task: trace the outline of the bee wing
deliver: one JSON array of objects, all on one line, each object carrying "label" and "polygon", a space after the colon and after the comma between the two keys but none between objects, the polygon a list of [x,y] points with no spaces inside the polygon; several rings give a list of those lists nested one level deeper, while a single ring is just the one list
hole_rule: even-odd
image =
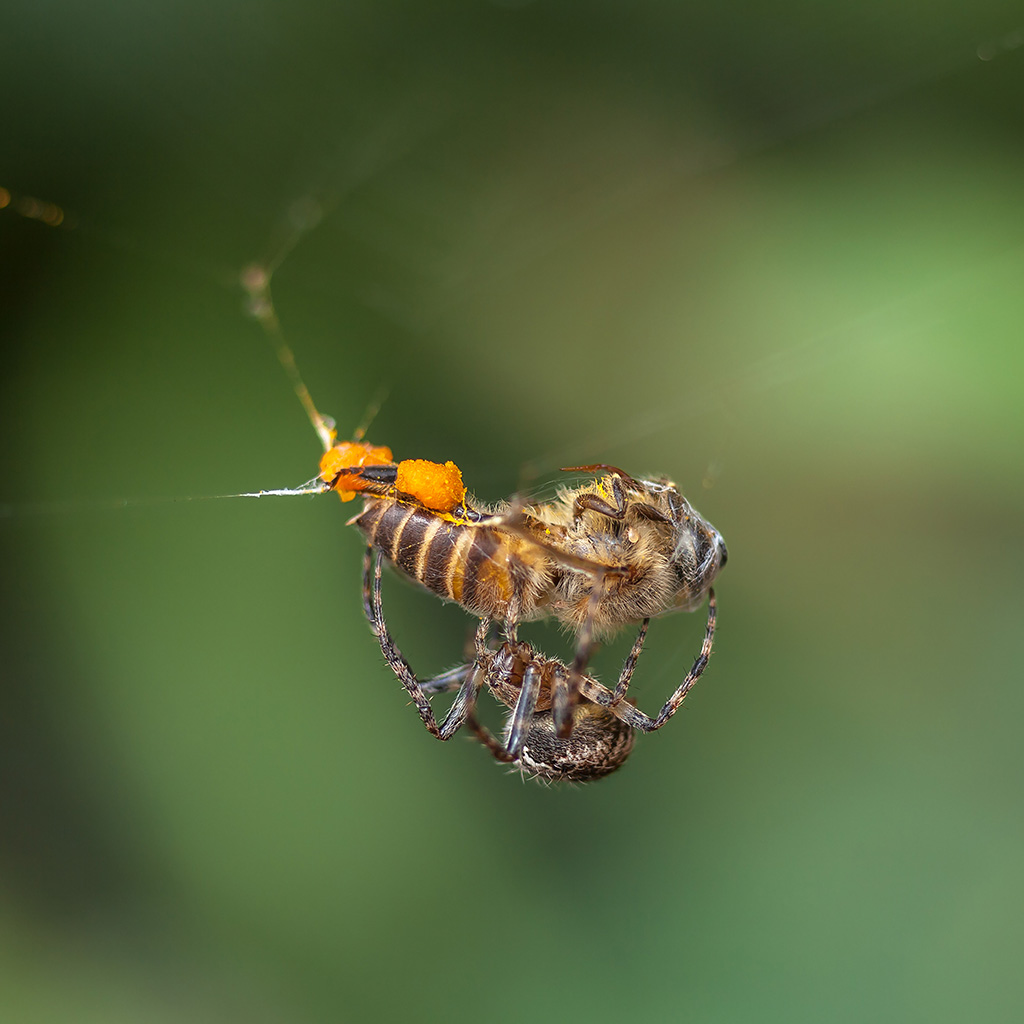
[{"label": "bee wing", "polygon": [[511,507],[507,513],[496,516],[486,521],[488,525],[514,535],[542,550],[554,561],[559,564],[593,576],[601,577],[609,573],[621,572],[625,570],[623,566],[604,563],[582,557],[566,551],[540,537],[526,525],[526,515],[518,499],[514,499]]}]

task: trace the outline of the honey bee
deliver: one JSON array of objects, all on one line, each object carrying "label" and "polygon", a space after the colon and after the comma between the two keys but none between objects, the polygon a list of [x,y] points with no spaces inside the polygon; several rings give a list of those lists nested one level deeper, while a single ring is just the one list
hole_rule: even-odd
[{"label": "honey bee", "polygon": [[637,480],[615,467],[602,464],[571,468],[575,471],[599,474],[597,479],[576,488],[562,488],[553,502],[528,505],[516,502],[493,508],[478,506],[468,497],[458,466],[417,460],[395,462],[389,449],[359,441],[334,444],[321,459],[321,480],[347,501],[362,493],[364,509],[350,520],[365,535],[369,550],[381,553],[394,567],[444,600],[454,601],[481,619],[482,626],[501,622],[508,642],[515,642],[517,623],[552,616],[577,636],[577,649],[565,683],[552,688],[551,714],[556,736],[568,740],[575,725],[574,714],[594,641],[620,629],[675,610],[693,610],[702,603],[728,556],[721,534],[698,514],[668,479]]},{"label": "honey bee", "polygon": [[[476,633],[474,660],[425,682],[418,681],[387,629],[381,602],[381,552],[368,551],[364,561],[364,599],[370,621],[388,663],[413,698],[429,730],[440,739],[449,739],[465,722],[496,759],[542,780],[584,782],[604,777],[621,767],[633,749],[636,731],[651,732],[663,726],[676,711],[707,665],[713,645],[716,606],[714,591],[709,587],[709,613],[702,649],[689,672],[655,718],[650,718],[627,699],[628,688],[646,636],[649,620],[645,619],[613,691],[585,673],[580,677],[579,698],[572,710],[573,729],[569,738],[559,736],[552,713],[555,695],[566,686],[571,671],[563,662],[540,655],[527,642],[506,640],[495,650],[487,646],[486,619]],[[498,740],[477,719],[475,710],[480,690],[485,688],[510,711],[502,739]],[[459,691],[443,723],[438,725],[430,704],[431,695],[455,690]]]},{"label": "honey bee", "polygon": [[[364,609],[389,664],[409,693],[427,729],[445,740],[467,723],[496,757],[550,778],[593,778],[614,770],[630,752],[633,730],[652,731],[668,721],[706,665],[711,652],[716,609],[712,583],[726,563],[727,549],[720,533],[696,511],[668,478],[638,479],[606,463],[570,468],[596,478],[575,488],[562,488],[552,502],[530,504],[515,500],[490,509],[470,500],[457,465],[419,460],[394,461],[390,449],[363,441],[373,410],[350,442],[337,443],[334,423],[318,411],[282,335],[270,291],[272,266],[252,265],[241,273],[251,312],[265,330],[324,449],[317,486],[260,493],[297,494],[334,489],[344,502],[363,495],[363,510],[349,521],[361,530],[368,544],[364,560]],[[418,681],[386,629],[380,603],[380,572],[383,558],[412,580],[479,617],[472,662],[423,684]],[[675,610],[696,610],[707,596],[709,607],[705,640],[694,667],[654,720],[642,714],[624,697],[651,618]],[[595,641],[637,622],[642,627],[613,692],[585,673]],[[571,666],[542,656],[516,638],[518,623],[552,616],[576,636],[576,651]],[[513,711],[502,743],[476,722],[475,698],[484,686]],[[431,694],[447,689],[459,691],[443,722],[438,724],[430,703]],[[505,641],[496,651],[487,646],[493,622],[502,625]],[[376,564],[371,585],[371,562],[376,552]]]}]

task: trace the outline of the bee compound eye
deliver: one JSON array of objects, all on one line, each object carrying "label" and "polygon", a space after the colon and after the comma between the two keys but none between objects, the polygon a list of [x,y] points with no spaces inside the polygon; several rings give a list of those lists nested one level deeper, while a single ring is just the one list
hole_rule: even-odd
[{"label": "bee compound eye", "polygon": [[725,542],[719,534],[716,541],[719,554],[719,564],[720,568],[725,566],[728,558],[728,551]]}]

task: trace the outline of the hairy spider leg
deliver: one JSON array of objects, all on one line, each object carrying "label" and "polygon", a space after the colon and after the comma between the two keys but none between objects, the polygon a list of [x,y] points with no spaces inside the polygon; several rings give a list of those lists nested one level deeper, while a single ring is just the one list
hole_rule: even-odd
[{"label": "hairy spider leg", "polygon": [[[381,601],[382,553],[367,547],[363,562],[363,591],[364,609],[368,611],[371,628],[378,640],[385,660],[411,697],[424,725],[431,734],[443,741],[449,740],[463,724],[467,711],[471,711],[484,680],[483,664],[488,653],[486,643],[490,624],[489,620],[481,620],[475,635],[476,659],[469,671],[465,665],[458,670],[464,673],[458,694],[442,723],[438,724],[429,700],[429,693],[439,692],[433,686],[433,681],[421,684],[390,635],[385,622]],[[448,690],[454,677],[453,673],[444,673],[441,686]]]},{"label": "hairy spider leg", "polygon": [[[707,665],[712,651],[716,620],[716,599],[714,590],[710,587],[707,624],[700,652],[683,681],[663,706],[655,718],[651,718],[632,705],[623,700],[628,682],[628,675],[624,687],[622,677],[614,692],[590,677],[584,677],[581,681],[581,692],[585,698],[606,708],[636,730],[648,733],[661,728],[678,710],[690,690],[700,677]],[[635,663],[632,653],[626,664],[631,660]]]}]

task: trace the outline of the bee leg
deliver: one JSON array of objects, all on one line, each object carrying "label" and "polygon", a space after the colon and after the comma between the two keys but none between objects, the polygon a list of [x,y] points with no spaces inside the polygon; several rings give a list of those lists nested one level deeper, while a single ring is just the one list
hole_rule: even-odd
[{"label": "bee leg", "polygon": [[631,476],[624,471],[617,467],[609,464],[601,463],[568,467],[562,467],[562,472],[576,472],[597,473],[603,471],[623,480],[627,483],[633,485],[637,485],[637,481]]},{"label": "bee leg", "polygon": [[466,704],[471,699],[475,699],[474,687],[478,690],[482,682],[480,670],[467,673],[457,697],[443,723],[439,726],[429,701],[428,693],[417,678],[387,630],[381,600],[381,580],[382,554],[378,551],[372,565],[373,570],[372,583],[369,577],[372,553],[368,552],[364,560],[364,603],[369,614],[371,627],[378,640],[383,655],[387,663],[409,694],[427,730],[438,739],[448,740],[463,723]]},{"label": "bee leg", "polygon": [[636,501],[628,502],[622,488],[622,481],[638,486],[635,480],[621,471],[609,466],[571,467],[584,470],[607,469],[615,474],[610,477],[612,493],[616,504],[609,503],[595,493],[586,493],[578,495],[574,501],[573,511],[574,523],[578,523],[585,511],[590,510],[614,520],[622,520],[630,509],[643,517],[657,522],[670,523],[672,518],[648,503]]},{"label": "bee leg", "polygon": [[596,681],[587,677],[582,682],[581,691],[587,700],[606,708],[631,727],[642,732],[652,732],[662,727],[681,705],[687,694],[702,674],[708,662],[712,649],[716,619],[716,600],[713,589],[709,589],[709,607],[705,635],[700,652],[686,677],[655,718],[651,718],[630,704],[616,702],[617,687],[614,693]]},{"label": "bee leg", "polygon": [[568,673],[556,671],[551,686],[552,708],[552,719],[556,736],[561,739],[571,737],[574,720],[574,711],[579,699],[581,684],[584,676],[578,653]]},{"label": "bee leg", "polygon": [[593,493],[586,493],[576,496],[573,506],[573,514],[574,522],[578,523],[585,511],[590,510],[614,520],[620,520],[624,518],[627,507],[619,476],[615,475],[610,477],[612,492],[615,501],[614,505],[606,501],[598,495]]},{"label": "bee leg", "polygon": [[614,478],[613,489],[617,491],[618,506],[613,506],[598,496],[590,493],[577,496],[574,502],[574,522],[578,523],[584,511],[589,510],[594,511],[611,519],[622,520],[629,509],[646,518],[653,521],[667,523],[671,522],[670,517],[648,503],[640,502],[634,502],[626,504],[618,483],[618,478]]},{"label": "bee leg", "polygon": [[632,675],[643,648],[649,625],[650,619],[645,618],[632,648],[623,665],[616,687],[612,696],[612,704],[618,704],[625,698]]},{"label": "bee leg", "polygon": [[556,685],[552,692],[552,708],[554,729],[557,737],[563,739],[568,738],[572,732],[574,717],[573,713],[578,700],[581,679],[584,675],[594,647],[594,625],[597,611],[605,595],[605,576],[603,573],[596,579],[590,595],[586,614],[579,630],[576,651],[565,685]]}]

